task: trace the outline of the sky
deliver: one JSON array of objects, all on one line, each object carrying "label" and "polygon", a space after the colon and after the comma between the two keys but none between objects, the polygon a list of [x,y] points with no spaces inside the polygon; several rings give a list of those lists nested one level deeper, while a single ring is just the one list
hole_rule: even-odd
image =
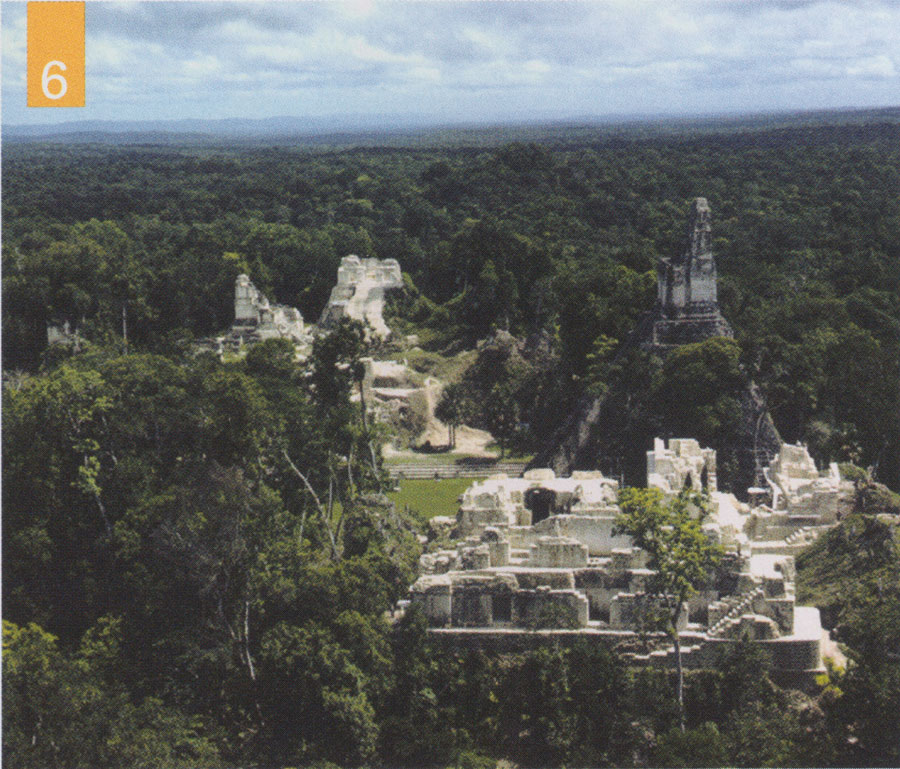
[{"label": "sky", "polygon": [[385,116],[401,122],[411,115],[441,124],[648,115],[696,116],[729,113],[900,105],[900,0],[616,0],[527,2],[338,0],[331,2],[88,2],[86,11],[87,101],[85,108],[26,108],[25,103],[26,2],[2,2],[2,123],[35,124],[87,119],[114,120],[356,116]]}]

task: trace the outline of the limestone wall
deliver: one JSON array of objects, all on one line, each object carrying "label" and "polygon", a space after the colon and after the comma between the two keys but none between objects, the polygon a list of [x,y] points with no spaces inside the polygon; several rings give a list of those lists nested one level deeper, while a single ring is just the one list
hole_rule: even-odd
[{"label": "limestone wall", "polygon": [[825,473],[819,473],[805,445],[783,444],[778,454],[774,457],[764,473],[772,491],[772,507],[776,510],[786,510],[790,516],[807,516],[819,523],[834,523],[843,515],[851,512],[853,501],[853,484],[841,479],[837,465],[833,462]]},{"label": "limestone wall", "polygon": [[716,269],[711,247],[711,217],[710,208],[705,198],[697,198],[693,201],[688,221],[686,243],[682,253],[674,257],[661,259],[658,268],[658,303],[666,317],[676,318],[684,314],[711,312],[717,305]]},{"label": "limestone wall", "polygon": [[559,515],[546,519],[530,528],[530,532],[533,538],[553,534],[574,539],[585,545],[590,556],[595,557],[609,555],[616,549],[630,548],[632,544],[631,538],[626,535],[614,535],[614,518],[610,517],[575,515]]},{"label": "limestone wall", "polygon": [[258,321],[258,310],[260,294],[246,274],[242,274],[237,277],[235,285],[235,322],[245,326],[248,322],[255,326]]},{"label": "limestone wall", "polygon": [[588,548],[576,539],[556,536],[546,536],[538,539],[536,543],[531,546],[528,562],[529,566],[548,568],[579,568],[587,565],[588,553]]},{"label": "limestone wall", "polygon": [[332,290],[328,303],[324,309],[318,325],[325,330],[333,327],[344,317],[367,323],[377,336],[384,338],[391,334],[383,318],[384,291],[402,287],[403,283],[399,264],[395,259],[380,260],[372,258],[361,259],[354,254],[343,258],[338,270],[337,283]]},{"label": "limestone wall", "polygon": [[[547,469],[535,469],[520,478],[495,477],[473,484],[462,497],[455,533],[467,535],[457,546],[455,560],[445,552],[423,557],[423,567],[434,575],[442,564],[445,575],[422,577],[412,590],[413,599],[422,605],[432,627],[458,628],[461,632],[488,629],[506,632],[519,627],[576,621],[585,633],[647,633],[662,608],[662,599],[650,597],[654,575],[645,552],[633,548],[630,538],[614,534],[616,483],[593,471],[562,479]],[[760,643],[787,644],[772,647],[782,669],[803,672],[817,668],[821,628],[795,604],[793,558],[777,549],[789,545],[799,533],[797,521],[817,521],[815,517],[746,506],[729,494],[711,491],[712,512],[703,531],[729,548],[721,562],[684,608],[677,625],[685,630],[691,616],[689,665],[703,665],[710,645],[745,633]],[[648,455],[648,469],[669,494],[686,486],[715,488],[715,453],[690,439],[671,439],[667,445],[658,440]],[[792,475],[795,490],[832,481],[810,471],[802,452],[788,452],[779,468],[799,467]],[[646,664],[670,666],[669,650],[655,649],[644,655]],[[521,525],[530,515],[541,516],[533,525]],[[780,536],[779,540],[760,540],[764,535]],[[797,626],[797,616],[807,618]]]},{"label": "limestone wall", "polygon": [[657,488],[667,494],[677,494],[686,486],[695,490],[707,489],[711,494],[716,491],[716,457],[714,449],[701,448],[695,439],[670,439],[667,446],[662,439],[656,438],[653,450],[647,452],[647,466],[648,486]]},{"label": "limestone wall", "polygon": [[[542,468],[527,471],[522,478],[509,478],[504,475],[494,476],[474,484],[464,492],[458,515],[458,530],[461,536],[479,535],[485,526],[500,525],[511,527],[529,526],[536,521],[532,532],[519,530],[512,540],[513,547],[529,547],[536,539],[530,535],[542,536],[556,534],[544,521],[571,515],[583,518],[597,517],[611,519],[617,511],[615,503],[618,485],[616,481],[605,477],[597,471],[575,473],[569,478],[557,478],[552,470]],[[599,539],[590,554],[601,552],[599,542],[609,540],[608,530],[611,524],[598,524],[595,537]],[[563,536],[581,537],[574,529],[572,534],[562,531]],[[591,548],[591,544],[582,539]]]},{"label": "limestone wall", "polygon": [[574,590],[555,590],[543,587],[535,590],[521,590],[514,593],[512,605],[512,622],[517,625],[526,625],[532,623],[540,624],[542,620],[549,621],[556,617],[568,617],[580,628],[588,625],[589,609],[586,597]]}]

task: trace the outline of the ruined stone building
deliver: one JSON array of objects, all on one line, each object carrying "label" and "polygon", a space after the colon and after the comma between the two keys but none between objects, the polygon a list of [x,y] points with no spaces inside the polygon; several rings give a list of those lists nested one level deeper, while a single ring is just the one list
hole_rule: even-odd
[{"label": "ruined stone building", "polygon": [[[716,337],[733,337],[732,329],[718,307],[717,270],[711,243],[711,210],[706,198],[696,198],[691,205],[683,246],[676,254],[659,258],[657,265],[658,291],[654,307],[646,312],[616,352],[616,362],[637,350],[664,358],[683,345],[703,342]],[[634,399],[634,378],[624,368],[602,396],[585,395],[545,448],[537,454],[530,467],[550,467],[559,475],[567,475],[573,471],[603,468],[623,473],[631,485],[645,485],[643,458],[639,447],[656,434],[672,437],[676,434],[665,412],[644,413],[634,420],[630,405]],[[719,481],[743,494],[744,489],[762,482],[762,469],[779,450],[781,441],[758,390],[748,378],[739,397],[739,417],[736,428],[716,448],[724,469]],[[688,388],[683,395],[688,402],[694,395]]]},{"label": "ruined stone building", "polygon": [[[581,637],[631,650],[630,659],[637,664],[674,666],[674,651],[661,634],[647,648],[637,649],[636,638],[647,630],[654,602],[645,592],[650,572],[645,554],[615,530],[618,483],[597,472],[574,471],[569,477],[559,477],[550,469],[534,469],[515,479],[500,475],[473,484],[463,495],[456,520],[435,521],[435,529],[453,527],[451,546],[422,555],[421,576],[411,590],[411,602],[423,608],[433,637],[451,645],[478,645],[494,649],[519,648],[545,640]],[[716,453],[689,439],[657,440],[647,457],[650,485],[671,496],[686,487],[709,492],[712,512],[704,527],[705,534],[722,545],[726,554],[679,620],[686,667],[711,666],[719,646],[745,636],[769,647],[776,668],[783,673],[809,677],[822,670],[823,647],[829,642],[817,609],[795,605],[793,555],[849,508],[851,485],[828,474],[812,477],[805,447],[785,446],[770,467],[771,499],[753,507],[716,488]]]},{"label": "ruined stone building", "polygon": [[338,272],[337,283],[332,290],[329,300],[319,321],[319,328],[326,330],[331,328],[344,317],[366,322],[378,337],[385,338],[391,334],[383,318],[384,293],[388,290],[402,287],[403,283],[399,263],[393,259],[380,260],[373,258],[360,259],[357,255],[349,255],[342,259]]},{"label": "ruined stone building", "polygon": [[[367,407],[371,407],[377,421],[392,426],[396,441],[408,443],[419,435],[433,418],[435,406],[441,391],[441,384],[436,378],[423,376],[412,370],[404,363],[390,360],[378,361],[371,358],[364,358],[360,361],[364,364],[363,393]],[[354,393],[351,397],[354,401],[358,396]],[[398,448],[406,447],[398,444]]]},{"label": "ruined stone building", "polygon": [[46,326],[47,340],[48,346],[60,345],[65,346],[71,346],[77,350],[79,347],[79,337],[78,324],[74,323],[67,319],[57,322],[48,322]]},{"label": "ruined stone building", "polygon": [[652,331],[644,341],[646,345],[661,348],[670,348],[678,345],[697,342],[716,336],[733,337],[732,329],[719,310],[717,295],[717,272],[711,244],[711,217],[710,208],[705,198],[696,198],[691,205],[684,249],[674,257],[661,257],[657,263],[658,296],[653,318]]},{"label": "ruined stone building", "polygon": [[378,337],[385,338],[390,334],[382,315],[385,290],[402,287],[402,277],[397,260],[359,259],[355,254],[343,258],[338,271],[336,284],[318,325],[307,326],[297,308],[273,303],[255,286],[246,274],[236,277],[234,298],[235,316],[232,326],[225,335],[201,341],[197,347],[220,353],[226,351],[237,352],[246,346],[270,338],[285,338],[294,342],[299,357],[304,358],[309,354],[315,332],[331,330],[341,318],[346,317],[366,322]]},{"label": "ruined stone building", "polygon": [[215,340],[219,348],[236,351],[247,345],[268,339],[277,338],[288,339],[301,348],[308,348],[312,341],[311,329],[307,328],[300,312],[296,308],[271,303],[262,292],[258,290],[247,275],[241,274],[236,277],[234,299],[235,317],[232,327],[226,335]]}]

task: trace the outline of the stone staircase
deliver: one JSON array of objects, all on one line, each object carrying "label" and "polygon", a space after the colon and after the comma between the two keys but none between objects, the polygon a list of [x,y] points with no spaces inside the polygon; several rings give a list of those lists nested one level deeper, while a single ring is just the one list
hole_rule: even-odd
[{"label": "stone staircase", "polygon": [[453,464],[447,463],[402,463],[386,464],[385,467],[392,479],[433,479],[456,478],[486,478],[492,475],[503,473],[512,478],[521,477],[527,464],[523,462],[497,462],[492,464],[460,463]]},{"label": "stone staircase", "polygon": [[785,540],[785,544],[793,546],[806,546],[814,542],[826,527],[816,526],[804,526],[791,533]]},{"label": "stone staircase", "polygon": [[[665,648],[651,651],[647,654],[639,654],[633,653],[624,655],[630,663],[637,665],[646,665],[658,668],[675,668],[677,663],[674,644]],[[685,668],[695,667],[694,662],[694,657],[700,657],[702,643],[692,643],[688,640],[683,640],[681,645],[682,665]]]},{"label": "stone staircase", "polygon": [[[710,609],[723,605],[727,606],[727,611],[708,628],[705,634],[707,638],[720,638],[727,637],[727,631],[741,622],[741,616],[751,612],[754,601],[765,596],[764,588],[760,586],[748,593],[737,596],[730,596],[710,605]],[[647,665],[659,668],[674,668],[676,664],[674,644],[645,654],[629,653],[624,656],[631,663],[637,665]],[[683,667],[687,669],[694,667],[703,667],[703,640],[694,637],[690,633],[682,637],[681,653]]]},{"label": "stone staircase", "polygon": [[737,596],[730,596],[710,604],[709,611],[719,611],[723,606],[727,607],[726,611],[708,627],[707,636],[716,638],[725,637],[731,628],[740,623],[740,617],[751,610],[755,600],[765,596],[764,588],[760,586],[748,593]]},{"label": "stone staircase", "polygon": [[754,554],[774,554],[793,555],[810,545],[829,527],[825,526],[801,526],[789,534],[782,540],[755,540],[751,545]]}]

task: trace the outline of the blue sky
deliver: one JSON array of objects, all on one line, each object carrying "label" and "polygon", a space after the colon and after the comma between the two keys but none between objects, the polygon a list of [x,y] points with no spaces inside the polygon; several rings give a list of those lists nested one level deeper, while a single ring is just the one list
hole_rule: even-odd
[{"label": "blue sky", "polygon": [[430,2],[353,0],[340,2],[87,2],[87,106],[82,109],[29,109],[25,107],[25,2],[2,2],[2,105],[5,124],[44,123],[85,119],[138,120],[142,119],[362,115],[419,115],[442,123],[649,114],[696,115],[730,112],[900,105],[900,3],[893,0],[788,1],[774,0],[598,0],[594,2]]}]

